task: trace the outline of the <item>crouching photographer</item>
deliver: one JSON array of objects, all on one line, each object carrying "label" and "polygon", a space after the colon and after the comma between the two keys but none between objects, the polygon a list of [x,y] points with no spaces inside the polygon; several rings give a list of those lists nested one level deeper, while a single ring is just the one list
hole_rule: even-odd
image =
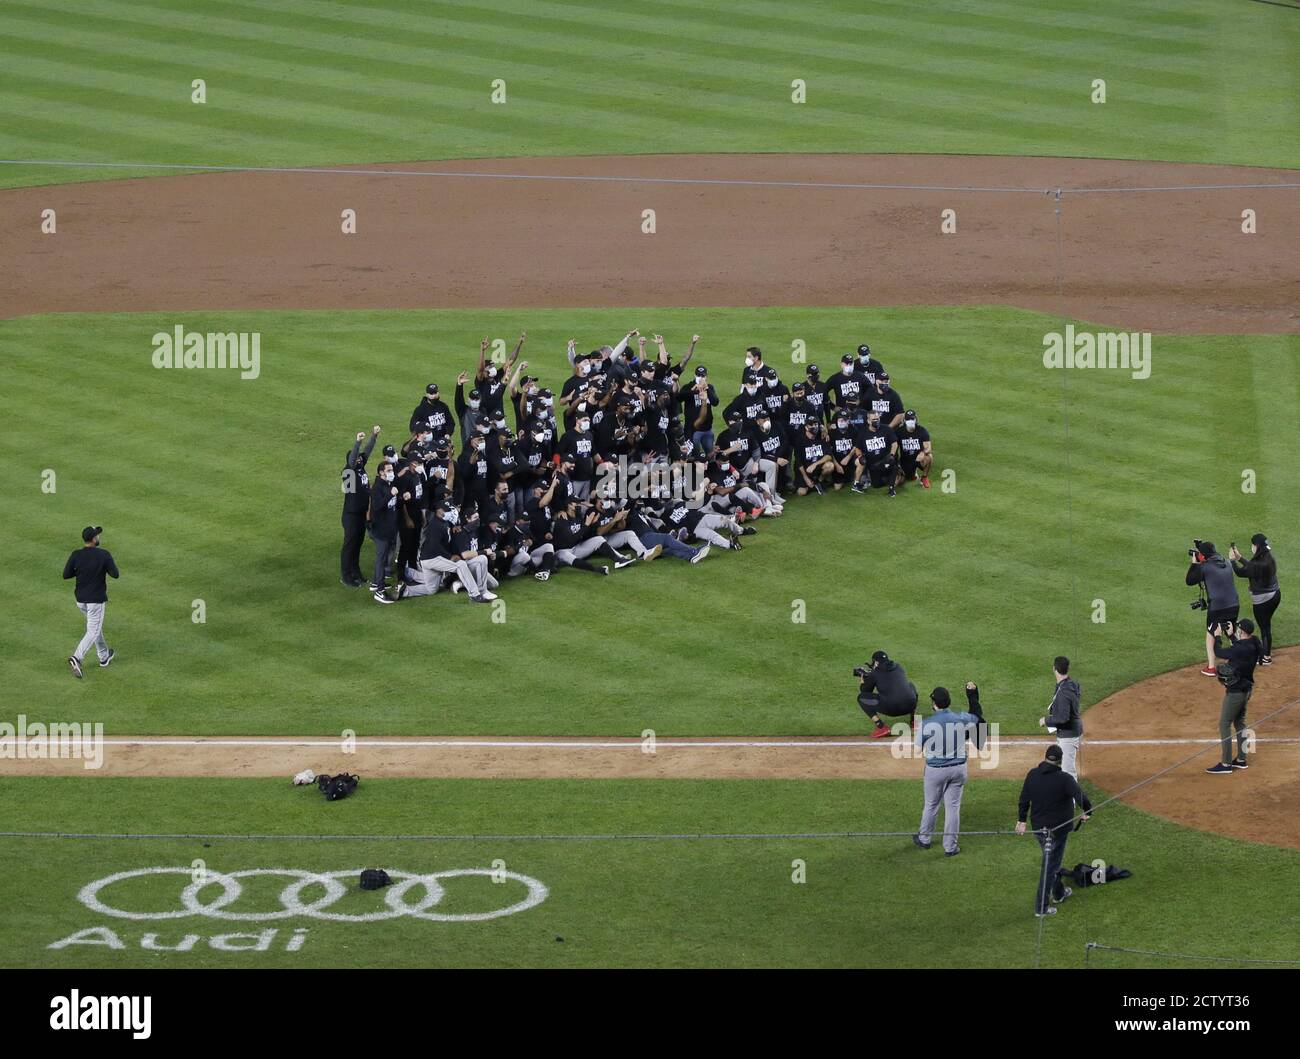
[{"label": "crouching photographer", "polygon": [[1192,609],[1206,610],[1206,667],[1201,670],[1202,675],[1213,677],[1217,675],[1215,659],[1216,627],[1222,625],[1226,635],[1231,636],[1239,613],[1239,600],[1232,568],[1227,559],[1217,553],[1213,542],[1193,540],[1194,547],[1187,552],[1192,561],[1186,576],[1187,586],[1202,586],[1203,596],[1191,604]]},{"label": "crouching photographer", "polygon": [[891,729],[881,718],[881,714],[891,717],[908,716],[911,728],[915,726],[914,716],[918,698],[917,688],[908,678],[905,668],[892,659],[881,649],[873,653],[869,667],[856,667],[853,672],[859,678],[860,688],[857,703],[873,722],[872,738],[883,738],[890,735]]},{"label": "crouching photographer", "polygon": [[[1260,641],[1254,636],[1255,623],[1245,618],[1232,629],[1217,624],[1211,631],[1214,655],[1224,661],[1217,667],[1216,675],[1225,688],[1219,724],[1221,747],[1221,761],[1205,771],[1213,775],[1224,775],[1249,768],[1246,756],[1246,711],[1253,689],[1253,674],[1262,652]],[[1238,739],[1238,754],[1234,759],[1232,751],[1234,729]],[[1221,647],[1218,642],[1220,634],[1226,636],[1227,642]]]}]

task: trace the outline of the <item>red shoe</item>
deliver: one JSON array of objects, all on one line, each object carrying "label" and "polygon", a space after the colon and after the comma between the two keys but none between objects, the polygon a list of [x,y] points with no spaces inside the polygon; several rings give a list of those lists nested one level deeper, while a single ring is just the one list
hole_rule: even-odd
[{"label": "red shoe", "polygon": [[871,738],[877,739],[887,737],[891,735],[891,729],[887,726],[877,726],[871,734]]},{"label": "red shoe", "polygon": [[926,489],[931,489],[931,484],[927,475],[921,479],[921,485]]},{"label": "red shoe", "polygon": [[760,517],[763,513],[763,507],[756,507],[750,511],[749,514],[751,518],[756,518]]},{"label": "red shoe", "polygon": [[1200,670],[1201,675],[1209,677],[1213,677],[1217,676],[1217,670],[1208,666]]}]

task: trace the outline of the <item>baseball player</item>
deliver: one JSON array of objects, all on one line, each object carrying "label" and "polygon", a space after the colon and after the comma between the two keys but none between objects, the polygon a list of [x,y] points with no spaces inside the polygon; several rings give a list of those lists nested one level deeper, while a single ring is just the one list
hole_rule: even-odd
[{"label": "baseball player", "polygon": [[106,576],[119,577],[119,571],[110,552],[99,547],[102,527],[91,525],[82,530],[83,547],[71,553],[63,570],[63,580],[75,579],[75,597],[78,609],[86,616],[86,631],[74,652],[67,660],[74,676],[79,679],[83,678],[82,661],[92,645],[96,648],[100,667],[108,668],[116,653],[108,646],[103,635],[104,618],[107,601]]}]

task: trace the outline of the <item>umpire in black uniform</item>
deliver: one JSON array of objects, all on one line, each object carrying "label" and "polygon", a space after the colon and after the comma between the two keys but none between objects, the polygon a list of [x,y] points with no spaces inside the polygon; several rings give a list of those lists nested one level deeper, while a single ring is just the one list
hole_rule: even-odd
[{"label": "umpire in black uniform", "polygon": [[[353,447],[347,455],[342,473],[343,509],[342,513],[343,541],[341,552],[341,582],[347,587],[359,587],[367,583],[360,569],[360,555],[366,531],[366,523],[370,500],[369,480],[365,467],[380,432],[380,426],[375,426],[368,440],[364,431],[357,434]],[[364,452],[361,447],[366,440]]]},{"label": "umpire in black uniform", "polygon": [[1072,891],[1061,882],[1060,873],[1066,842],[1072,829],[1076,802],[1083,808],[1080,822],[1087,820],[1092,804],[1075,779],[1061,768],[1063,754],[1059,744],[1047,748],[1044,761],[1027,773],[1019,798],[1019,817],[1015,830],[1018,835],[1026,831],[1026,819],[1031,815],[1035,836],[1043,850],[1042,864],[1035,896],[1035,914],[1039,917],[1056,914],[1055,906],[1069,897]]}]

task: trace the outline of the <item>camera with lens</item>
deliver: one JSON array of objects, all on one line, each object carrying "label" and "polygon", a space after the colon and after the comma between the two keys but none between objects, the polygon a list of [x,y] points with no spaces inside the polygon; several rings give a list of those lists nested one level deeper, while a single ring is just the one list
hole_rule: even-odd
[{"label": "camera with lens", "polygon": [[859,666],[853,668],[853,674],[860,678],[866,678],[869,674],[869,668],[864,666]]},{"label": "camera with lens", "polygon": [[1193,539],[1194,547],[1187,552],[1188,556],[1198,561],[1206,552],[1204,544],[1200,539]]}]

